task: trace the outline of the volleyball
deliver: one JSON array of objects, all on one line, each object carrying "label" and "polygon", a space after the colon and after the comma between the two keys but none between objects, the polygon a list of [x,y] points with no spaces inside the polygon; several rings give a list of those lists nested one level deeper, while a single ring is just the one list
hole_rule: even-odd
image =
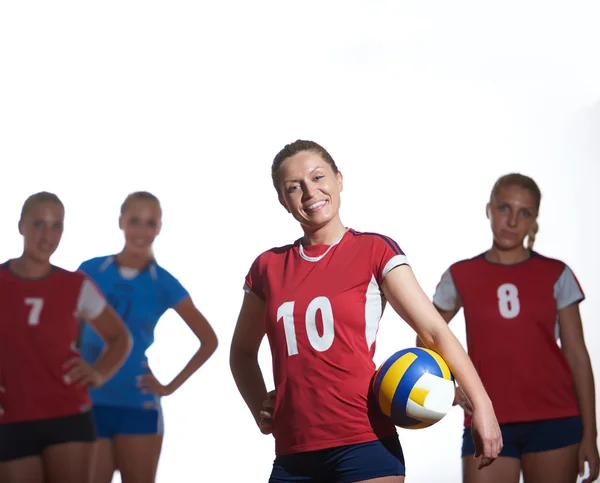
[{"label": "volleyball", "polygon": [[416,347],[398,351],[386,360],[378,369],[373,380],[373,393],[378,406],[382,413],[391,419],[396,426],[407,429],[418,429],[430,426],[438,422],[449,412],[452,407],[455,395],[454,377],[446,363],[440,355],[429,349]]}]

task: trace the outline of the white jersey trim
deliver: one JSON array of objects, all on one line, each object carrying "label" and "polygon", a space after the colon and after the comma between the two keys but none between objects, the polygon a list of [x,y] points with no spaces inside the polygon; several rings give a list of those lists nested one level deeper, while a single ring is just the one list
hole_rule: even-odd
[{"label": "white jersey trim", "polygon": [[447,269],[443,274],[436,288],[433,298],[433,304],[442,310],[447,311],[456,310],[460,305],[460,298],[452,277],[450,269]]},{"label": "white jersey trim", "polygon": [[567,265],[554,285],[554,297],[556,300],[558,311],[575,303],[582,301],[585,297],[571,270]]},{"label": "white jersey trim", "polygon": [[77,305],[77,315],[86,320],[93,321],[100,315],[105,308],[107,304],[105,297],[100,292],[94,283],[87,279],[85,279],[81,287],[80,293]]},{"label": "white jersey trim", "polygon": [[404,255],[396,255],[389,260],[386,264],[382,272],[382,279],[393,269],[399,266],[404,265],[409,265],[407,257]]},{"label": "white jersey trim", "polygon": [[365,317],[365,335],[369,351],[371,348],[376,339],[380,320],[383,313],[383,301],[380,289],[374,276],[372,275],[366,292]]}]

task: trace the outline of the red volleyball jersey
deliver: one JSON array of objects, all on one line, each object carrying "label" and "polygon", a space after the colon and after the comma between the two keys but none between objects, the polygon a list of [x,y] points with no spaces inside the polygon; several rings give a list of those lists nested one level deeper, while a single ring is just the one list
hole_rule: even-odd
[{"label": "red volleyball jersey", "polygon": [[[558,343],[558,311],[585,298],[583,292],[571,269],[562,262],[532,252],[529,260],[513,265],[502,265],[487,261],[483,255],[454,264],[444,273],[433,298],[434,304],[442,310],[451,310],[463,306],[465,316],[468,352],[492,401],[499,423],[525,422],[574,416],[579,414],[570,367]],[[471,417],[465,417],[465,425],[471,425]]]},{"label": "red volleyball jersey", "polygon": [[39,279],[23,279],[11,272],[8,262],[0,266],[0,383],[6,391],[1,395],[0,403],[5,413],[0,419],[0,424],[55,418],[82,412],[92,407],[87,388],[79,388],[64,382],[65,370],[63,366],[68,359],[80,356],[75,347],[79,329],[79,317],[87,317],[91,320],[95,319],[104,308],[106,302],[93,283],[81,272],[70,272],[54,266],[49,276]]},{"label": "red volleyball jersey", "polygon": [[265,327],[271,349],[276,393],[273,431],[278,455],[308,451],[364,442],[395,434],[395,426],[373,407],[369,399],[370,383],[376,368],[373,359],[379,322],[385,306],[380,286],[386,274],[395,267],[407,263],[406,257],[396,242],[379,234],[356,232],[350,228],[339,241],[331,245],[316,245],[302,247],[299,240],[295,244],[265,251],[254,262],[246,278],[246,287],[266,303]]}]

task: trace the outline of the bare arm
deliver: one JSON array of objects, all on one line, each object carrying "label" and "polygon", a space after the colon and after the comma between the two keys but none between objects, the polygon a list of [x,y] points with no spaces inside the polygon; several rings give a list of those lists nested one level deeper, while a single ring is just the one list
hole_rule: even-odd
[{"label": "bare arm", "polygon": [[[434,305],[438,312],[448,325],[458,312],[460,310],[460,306],[453,310],[447,311],[448,310],[443,310],[438,307]],[[426,347],[422,340],[421,340],[419,336],[417,336],[416,341],[416,346],[419,347]]]},{"label": "bare arm", "polygon": [[386,298],[397,313],[415,330],[425,346],[437,352],[445,359],[454,375],[474,406],[473,432],[482,436],[482,442],[475,441],[476,446],[484,455],[480,467],[488,465],[497,457],[503,443],[498,423],[494,413],[491,401],[469,357],[446,323],[420,287],[410,267],[404,264],[392,270],[384,278],[382,288]]},{"label": "bare arm", "polygon": [[263,403],[267,398],[267,392],[264,380],[258,361],[258,352],[265,333],[264,319],[265,313],[265,303],[252,293],[245,293],[241,309],[239,314],[230,349],[230,367],[237,387],[259,427],[261,418],[260,414]]},{"label": "bare arm", "polygon": [[586,460],[590,463],[590,473],[597,478],[599,471],[597,440],[597,429],[594,376],[588,351],[586,347],[580,313],[578,304],[573,304],[559,311],[559,326],[562,349],[564,353],[572,372],[575,391],[581,413],[583,425],[583,438],[581,449],[588,454],[580,455],[580,470],[583,471],[583,465]]},{"label": "bare arm", "polygon": [[129,331],[123,322],[110,305],[106,304],[101,313],[94,320],[88,320],[89,324],[103,340],[105,344],[105,348],[93,366],[99,374],[101,378],[101,383],[105,382],[115,374],[128,357],[132,347],[132,339]]},{"label": "bare arm", "polygon": [[410,267],[405,265],[396,268],[389,273],[384,280],[382,288],[388,301],[398,313],[417,333],[426,346],[439,353],[449,365],[456,378],[476,407],[482,404],[491,404],[488,396],[470,359],[460,343],[449,329],[447,324],[421,289]]},{"label": "bare arm", "polygon": [[184,384],[211,356],[216,351],[218,344],[218,339],[212,327],[207,320],[197,308],[189,295],[173,308],[181,317],[191,330],[200,342],[200,347],[181,371],[166,387],[167,394],[171,394]]}]

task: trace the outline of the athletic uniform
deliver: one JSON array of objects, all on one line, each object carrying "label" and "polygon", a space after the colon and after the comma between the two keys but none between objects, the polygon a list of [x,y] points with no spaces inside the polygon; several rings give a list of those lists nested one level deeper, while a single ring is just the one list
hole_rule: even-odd
[{"label": "athletic uniform", "polygon": [[[99,437],[110,439],[117,435],[163,434],[163,420],[159,396],[155,394],[143,394],[138,386],[138,377],[148,373],[146,351],[154,341],[154,329],[160,317],[168,310],[190,295],[170,273],[153,261],[142,271],[118,266],[115,256],[106,256],[91,259],[82,263],[80,269],[89,275],[106,295],[108,301],[121,317],[130,331],[133,341],[132,351],[126,361],[114,376],[101,387],[90,391],[94,407],[93,409]],[[97,359],[104,347],[103,341],[89,325],[83,324],[80,340],[80,350],[83,358],[90,363]]]},{"label": "athletic uniform", "polygon": [[0,385],[4,387],[5,393],[0,393],[0,405],[5,411],[0,417],[0,462],[30,456],[40,455],[46,446],[77,441],[94,442],[96,434],[90,410],[91,402],[87,388],[65,383],[64,377],[67,371],[63,366],[68,360],[79,355],[75,345],[79,329],[79,321],[83,316],[93,320],[105,309],[106,301],[94,284],[82,272],[72,272],[53,266],[47,276],[37,279],[24,279],[12,273],[7,262],[0,266]]},{"label": "athletic uniform", "polygon": [[[503,265],[487,261],[483,255],[453,264],[443,275],[433,298],[434,304],[441,310],[450,311],[463,307],[465,316],[468,352],[491,399],[503,433],[504,448],[500,455],[518,457],[524,452],[544,451],[580,442],[582,434],[580,412],[574,391],[571,370],[558,342],[558,311],[583,300],[584,294],[573,272],[561,261],[545,257],[533,251],[526,261],[513,265]],[[462,456],[474,453],[470,432],[471,418],[466,415]]]},{"label": "athletic uniform", "polygon": [[304,248],[300,242],[266,251],[255,260],[245,280],[245,290],[253,293],[266,303],[265,330],[271,347],[276,395],[273,424],[277,452],[270,483],[330,481],[344,483],[383,476],[404,474],[404,461],[394,425],[376,409],[370,397],[370,384],[376,368],[373,359],[378,326],[385,305],[380,287],[386,274],[394,268],[407,263],[406,257],[396,242],[385,236],[349,230],[333,245],[312,245]]}]

